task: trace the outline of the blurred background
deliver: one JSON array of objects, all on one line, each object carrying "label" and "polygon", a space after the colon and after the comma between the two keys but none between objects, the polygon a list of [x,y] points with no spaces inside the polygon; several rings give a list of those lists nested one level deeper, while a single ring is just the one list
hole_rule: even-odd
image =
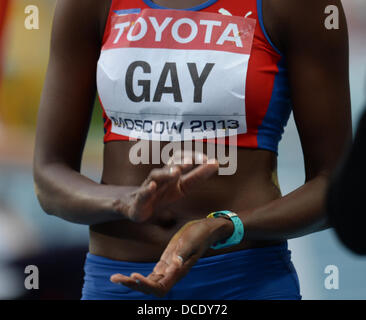
[{"label": "blurred background", "polygon": [[[55,0],[32,0],[31,4],[39,8],[39,30],[27,30],[24,25],[26,16],[25,9],[31,3],[23,0],[0,0],[0,57],[1,61],[0,86],[0,299],[79,299],[82,285],[83,263],[88,247],[88,227],[69,223],[57,218],[46,215],[41,209],[35,197],[32,176],[32,163],[34,139],[37,112],[48,59],[50,32]],[[292,251],[294,263],[299,275],[302,294],[304,299],[366,299],[366,258],[354,255],[343,247],[332,230],[328,230],[289,241],[289,246]],[[352,104],[352,115],[355,129],[365,100],[366,50],[366,0],[343,0],[343,4],[348,20],[350,40],[350,73]],[[279,155],[279,178],[282,191],[284,195],[303,184],[305,176],[300,143],[293,120],[291,117],[280,146]],[[96,105],[84,155],[82,173],[99,182],[102,167],[103,127],[100,107]],[[27,265],[38,265],[40,275],[39,290],[25,290],[24,283],[25,275],[24,270]],[[339,271],[339,288],[328,290],[324,284],[326,277],[325,268],[329,265],[335,265]]]}]

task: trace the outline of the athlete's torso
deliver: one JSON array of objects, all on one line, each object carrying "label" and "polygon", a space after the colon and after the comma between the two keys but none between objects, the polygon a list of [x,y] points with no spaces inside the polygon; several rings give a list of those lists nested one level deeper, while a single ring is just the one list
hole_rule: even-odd
[{"label": "athlete's torso", "polygon": [[[274,175],[276,167],[276,150],[281,131],[287,118],[289,110],[281,99],[287,99],[286,77],[279,70],[278,64],[282,62],[282,57],[269,43],[260,26],[257,13],[257,1],[244,1],[243,5],[230,1],[218,1],[203,9],[206,12],[216,13],[219,9],[224,8],[234,16],[244,17],[248,13],[256,23],[253,43],[246,72],[245,97],[246,132],[238,135],[238,145],[245,148],[238,148],[237,163],[237,171],[235,175],[214,177],[200,186],[199,191],[194,192],[168,209],[166,215],[170,218],[160,223],[151,224],[147,223],[139,224],[127,221],[108,223],[91,227],[90,248],[91,253],[116,259],[134,261],[150,261],[158,259],[170,238],[183,224],[191,220],[205,217],[209,212],[224,209],[235,211],[251,210],[281,196],[275,182]],[[129,152],[134,143],[129,141],[118,133],[112,131],[112,123],[107,117],[104,159],[103,182],[109,184],[139,186],[152,169],[161,165],[132,165],[129,159]],[[114,0],[110,14],[115,10],[142,9],[150,7],[141,0]],[[271,244],[272,243],[247,243],[221,251],[207,251],[208,255],[229,251]],[[111,27],[112,19],[107,20],[104,42],[108,37],[108,31]],[[180,1],[169,1],[170,7],[174,7],[174,3],[180,3]],[[191,1],[192,6],[200,1]]]},{"label": "athlete's torso", "polygon": [[212,130],[227,130],[222,135],[231,136],[230,130],[237,132],[237,145],[241,147],[265,149],[277,152],[277,146],[291,111],[285,59],[271,41],[264,27],[262,11],[262,0],[248,0],[239,2],[232,0],[209,0],[200,5],[193,6],[191,10],[167,10],[148,0],[113,0],[105,30],[101,55],[98,63],[97,78],[98,91],[104,114],[106,131],[104,141],[127,140],[134,135],[140,138],[167,141],[185,139],[191,133],[197,139],[208,134]]}]

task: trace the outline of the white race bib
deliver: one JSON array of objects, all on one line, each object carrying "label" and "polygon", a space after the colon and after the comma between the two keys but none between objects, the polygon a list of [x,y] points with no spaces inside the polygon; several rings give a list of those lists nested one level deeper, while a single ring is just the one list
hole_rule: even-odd
[{"label": "white race bib", "polygon": [[245,83],[256,21],[253,19],[221,15],[213,13],[170,10],[144,9],[141,13],[113,17],[111,32],[104,46],[98,63],[97,80],[99,95],[107,115],[111,120],[113,133],[149,140],[174,141],[197,139],[212,137],[212,133],[219,137],[226,136],[231,132],[246,133],[245,102]]}]

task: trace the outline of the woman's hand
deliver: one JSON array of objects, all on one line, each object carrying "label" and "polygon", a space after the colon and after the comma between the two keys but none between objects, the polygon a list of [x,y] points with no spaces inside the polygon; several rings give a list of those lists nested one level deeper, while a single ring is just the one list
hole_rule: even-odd
[{"label": "woman's hand", "polygon": [[151,273],[146,277],[138,273],[133,273],[129,276],[118,274],[111,275],[111,281],[114,283],[120,283],[134,290],[140,291],[146,294],[152,294],[159,297],[165,296],[176,283],[189,272],[191,268],[214,242],[230,237],[234,229],[232,221],[222,218],[214,219],[202,219],[192,221],[186,224],[173,236],[158,262]]},{"label": "woman's hand", "polygon": [[[116,207],[117,211],[124,212],[132,221],[143,222],[152,217],[154,212],[161,211],[170,204],[185,196],[188,192],[192,190],[217,172],[218,168],[218,162],[214,159],[208,160],[204,154],[196,152],[184,152],[180,153],[176,153],[169,161],[167,165],[160,169],[153,169],[148,177],[137,191],[133,192],[130,196],[130,200],[126,204],[122,205],[122,201],[116,201]],[[195,163],[201,164],[195,167]]]}]

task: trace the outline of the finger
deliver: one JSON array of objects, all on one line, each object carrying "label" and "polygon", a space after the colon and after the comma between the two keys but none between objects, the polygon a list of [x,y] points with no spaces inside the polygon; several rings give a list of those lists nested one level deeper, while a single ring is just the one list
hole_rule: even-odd
[{"label": "finger", "polygon": [[149,274],[147,278],[155,282],[157,282],[161,280],[164,276],[163,274],[158,274],[154,272],[150,273],[152,274]]},{"label": "finger", "polygon": [[195,224],[200,223],[194,220],[184,225],[176,235],[180,237],[174,241],[173,241],[175,245],[171,248],[168,262],[168,266],[165,270],[166,274],[178,272],[182,274],[184,273],[184,269],[188,269],[194,264],[197,259],[195,261],[195,256],[197,256],[197,245],[192,241],[191,237],[186,238],[182,234],[189,228],[194,227]]},{"label": "finger", "polygon": [[[166,250],[164,258],[164,254],[159,262],[154,269],[154,272],[161,273],[165,275],[157,281],[162,284],[162,288],[169,289],[177,282],[189,271],[189,267],[186,271],[186,267],[185,262],[191,254],[189,249],[178,249],[179,245],[175,245],[174,253],[170,250]],[[159,264],[161,264],[161,268],[159,270]]]},{"label": "finger", "polygon": [[148,291],[157,296],[161,297],[167,294],[171,289],[184,275],[188,273],[189,270],[185,270],[180,259],[177,262],[178,266],[173,266],[172,264],[166,269],[164,274],[158,275],[150,275],[145,279],[138,276],[133,276],[140,281],[139,285],[143,287],[143,290]]},{"label": "finger", "polygon": [[133,290],[142,292],[143,293],[148,294],[152,294],[151,290],[148,286],[144,285],[142,287],[140,279],[130,277],[120,274],[115,274],[111,276],[110,280],[114,283],[123,285]]},{"label": "finger", "polygon": [[156,190],[157,189],[157,185],[155,181],[151,181],[150,183],[145,186],[142,186],[137,193],[135,198],[136,204],[143,202],[146,202],[149,198],[153,197]]},{"label": "finger", "polygon": [[153,181],[157,183],[158,187],[159,187],[165,183],[169,182],[174,183],[178,180],[181,174],[180,168],[178,166],[174,166],[172,167],[165,167],[157,169],[153,169],[150,173],[148,178],[145,181],[143,185],[147,185],[149,182]]},{"label": "finger", "polygon": [[[165,271],[167,274],[170,273],[181,272],[181,271],[191,259],[191,258],[195,252],[195,251],[191,243],[189,243],[185,242],[182,238],[179,238],[176,242],[175,240],[176,246],[175,244],[174,251],[170,254],[169,264]],[[196,222],[192,221],[191,223],[186,225],[185,228],[183,227],[184,230]]]},{"label": "finger", "polygon": [[168,165],[181,165],[183,169],[184,168],[189,168],[193,166],[193,165],[206,163],[208,159],[206,155],[204,153],[196,151],[181,150],[177,150],[173,155],[168,161]]},{"label": "finger", "polygon": [[194,169],[182,176],[179,183],[179,186],[183,194],[187,194],[191,190],[192,190],[196,187],[200,186],[201,183],[209,178],[218,172],[219,165],[216,159],[211,159],[205,164],[200,165]]},{"label": "finger", "polygon": [[170,267],[171,263],[175,263],[174,262],[172,258],[174,254],[177,244],[176,240],[175,242],[174,240],[175,235],[171,240],[160,258],[160,259],[153,269],[153,273],[158,274],[166,274],[166,270]]},{"label": "finger", "polygon": [[159,281],[160,287],[163,288],[168,288],[169,290],[188,273],[193,266],[196,262],[198,260],[199,256],[193,255],[189,258],[186,260],[181,256],[177,255],[175,259],[176,259],[175,263],[171,264],[169,268],[167,268],[165,275]]},{"label": "finger", "polygon": [[166,269],[169,267],[169,264],[165,261],[163,257],[161,257],[159,261],[155,266],[153,270],[153,273],[158,274],[164,274]]},{"label": "finger", "polygon": [[121,283],[129,287],[137,286],[138,285],[138,281],[137,283],[136,280],[122,274],[114,274],[110,277],[110,281],[116,284],[121,284]]},{"label": "finger", "polygon": [[157,265],[154,267],[161,267],[161,269],[155,270],[153,271],[159,272],[163,272],[160,270],[163,270],[168,267],[177,248],[177,246],[180,242],[179,239],[182,233],[190,224],[195,223],[192,221],[183,226],[178,232],[176,232],[169,242],[166,248],[161,256],[159,261]]},{"label": "finger", "polygon": [[166,273],[170,273],[175,272],[179,270],[183,267],[185,259],[184,259],[182,255],[180,255],[174,254],[173,258],[171,260],[169,265],[165,270]]},{"label": "finger", "polygon": [[138,282],[138,286],[137,290],[148,294],[152,294],[161,297],[165,296],[167,294],[171,287],[167,287],[163,285],[162,285],[160,281],[164,278],[164,276],[160,277],[159,281],[154,280],[150,278],[150,276],[146,277],[142,276],[143,275],[137,273],[133,273],[130,277]]},{"label": "finger", "polygon": [[[191,170],[194,166],[194,165],[190,159],[188,158],[182,160],[182,163],[172,161],[168,162],[167,167],[171,168],[177,168],[180,170],[181,174],[183,174]],[[170,169],[172,170],[174,169]]]}]

